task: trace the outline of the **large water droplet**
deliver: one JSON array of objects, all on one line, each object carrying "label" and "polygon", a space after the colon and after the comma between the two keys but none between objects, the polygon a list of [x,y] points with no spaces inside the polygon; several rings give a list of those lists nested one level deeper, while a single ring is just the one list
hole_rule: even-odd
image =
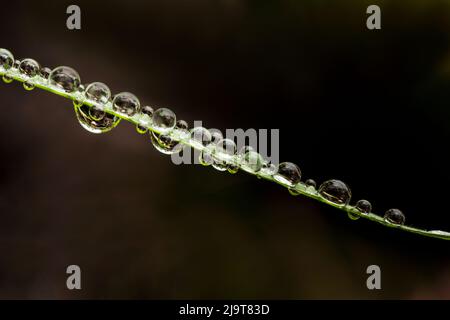
[{"label": "large water droplet", "polygon": [[262,156],[257,152],[253,151],[249,151],[242,155],[241,158],[241,165],[243,170],[255,173],[260,171],[262,167],[264,162]]},{"label": "large water droplet", "polygon": [[347,205],[351,198],[351,192],[348,186],[343,182],[339,180],[328,180],[320,186],[318,191],[321,196],[327,200],[334,203],[343,205]]},{"label": "large water droplet", "polygon": [[212,137],[211,133],[206,128],[202,127],[196,127],[192,129],[191,130],[191,139],[200,145],[205,147],[211,143]]},{"label": "large water droplet", "polygon": [[109,88],[106,84],[99,82],[94,82],[90,84],[89,84],[85,90],[85,94],[86,98],[98,103],[98,104],[103,105],[104,105],[108,102],[111,97],[111,92]]},{"label": "large water droplet", "polygon": [[19,71],[23,74],[27,75],[29,77],[33,77],[39,74],[40,66],[38,62],[33,59],[27,58],[22,60],[19,66]]},{"label": "large water droplet", "polygon": [[182,144],[174,140],[168,136],[159,134],[154,132],[150,132],[150,135],[153,146],[159,151],[165,154],[172,154],[180,152],[183,148]]},{"label": "large water droplet", "polygon": [[277,173],[273,176],[275,180],[285,185],[290,186],[294,186],[301,181],[301,172],[299,168],[296,164],[288,162],[284,162],[279,164],[278,168]]},{"label": "large water droplet", "polygon": [[10,51],[6,49],[0,48],[0,68],[4,71],[5,71],[9,69],[13,66],[14,62],[14,57]]},{"label": "large water droplet", "polygon": [[363,199],[356,202],[358,203],[355,204],[355,208],[362,213],[364,213],[366,214],[371,212],[372,210],[372,206],[370,202],[366,200]]},{"label": "large water droplet", "polygon": [[217,153],[220,157],[220,154],[231,156],[235,155],[236,151],[236,145],[233,140],[229,139],[221,139],[216,145],[215,147],[213,156],[214,160],[213,164],[212,164],[214,168],[220,171],[225,171],[229,168],[227,162],[221,160],[216,157]]},{"label": "large water droplet", "polygon": [[118,125],[121,119],[120,118],[110,114],[105,114],[103,118],[97,121],[97,120],[92,119],[89,115],[90,106],[84,105],[83,106],[74,108],[78,120],[81,126],[89,132],[98,134],[107,132],[111,130]]},{"label": "large water droplet", "polygon": [[398,209],[391,209],[387,210],[384,216],[385,221],[395,224],[399,225],[403,225],[405,222],[405,215]]},{"label": "large water droplet", "polygon": [[138,99],[134,94],[127,92],[122,92],[115,95],[113,100],[112,102],[112,106],[113,110],[120,114],[130,117],[139,112],[140,110],[140,103]]},{"label": "large water droplet", "polygon": [[152,118],[154,129],[158,131],[162,134],[166,134],[170,132],[175,127],[176,123],[176,117],[175,113],[171,110],[167,108],[160,108],[154,112]]},{"label": "large water droplet", "polygon": [[77,91],[79,86],[81,82],[79,74],[71,67],[61,66],[56,68],[51,72],[49,76],[49,80],[51,84],[63,89],[65,91],[69,93]]}]

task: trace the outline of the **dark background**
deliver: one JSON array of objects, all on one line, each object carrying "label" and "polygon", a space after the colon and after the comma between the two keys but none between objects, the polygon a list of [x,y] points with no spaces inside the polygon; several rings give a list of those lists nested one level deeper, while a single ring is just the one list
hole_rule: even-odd
[{"label": "dark background", "polygon": [[[99,80],[108,84],[114,93],[127,90],[136,94],[143,104],[171,107],[179,117],[191,123],[201,119],[207,128],[280,128],[280,161],[293,161],[301,167],[304,178],[345,180],[352,188],[354,200],[368,198],[378,213],[395,206],[405,212],[408,224],[434,229],[450,230],[448,206],[450,110],[450,1],[370,1],[226,0],[76,1],[82,11],[82,31],[66,30],[68,1],[15,1],[2,4],[0,46],[11,50],[17,59],[30,57],[49,67],[68,64],[80,73],[83,84]],[[177,166],[153,148],[147,135],[141,136],[125,121],[107,135],[91,135],[77,124],[70,101],[40,90],[25,92],[19,83],[0,84],[0,298],[333,298],[443,298],[450,299],[450,243],[394,230],[366,221],[351,221],[340,211],[302,197],[294,197],[278,186],[242,173],[233,175],[194,165]],[[65,286],[67,265],[76,264],[82,268],[82,291],[68,291]],[[372,3],[382,6],[382,30],[370,31],[366,28],[366,7]],[[382,291],[366,290],[366,268],[375,263],[382,269]]]}]

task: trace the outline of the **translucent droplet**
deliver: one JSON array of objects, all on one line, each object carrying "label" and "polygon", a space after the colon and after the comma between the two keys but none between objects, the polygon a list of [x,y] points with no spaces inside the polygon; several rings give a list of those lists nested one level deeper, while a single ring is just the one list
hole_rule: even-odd
[{"label": "translucent droplet", "polygon": [[148,128],[139,124],[136,125],[136,130],[139,134],[143,134],[147,133],[148,129]]},{"label": "translucent droplet", "polygon": [[5,71],[9,69],[13,66],[14,62],[14,57],[10,51],[6,49],[0,48],[0,68],[4,70]]},{"label": "translucent droplet", "polygon": [[42,67],[39,71],[40,76],[45,79],[48,79],[51,72],[51,69],[47,67]]},{"label": "translucent droplet", "polygon": [[93,119],[89,116],[89,109],[91,108],[84,104],[83,106],[74,108],[78,120],[81,126],[89,132],[98,134],[107,132],[111,130],[117,126],[121,119],[120,118],[110,114],[106,114],[102,119],[97,121]]},{"label": "translucent droplet", "polygon": [[38,62],[33,59],[27,58],[22,60],[19,66],[19,71],[23,74],[27,75],[29,77],[33,77],[39,74],[40,66]]},{"label": "translucent droplet", "polygon": [[151,131],[150,135],[153,146],[159,151],[165,154],[172,154],[180,152],[183,149],[182,144],[165,135],[161,135],[157,133]]},{"label": "translucent droplet", "polygon": [[26,89],[28,91],[32,90],[36,87],[35,86],[32,82],[28,81],[25,81],[23,84],[24,89]]},{"label": "translucent droplet", "polygon": [[295,196],[300,195],[300,192],[293,188],[289,188],[288,190],[290,194]]},{"label": "translucent droplet", "polygon": [[176,123],[176,116],[173,111],[167,108],[160,108],[153,113],[152,119],[154,128],[158,131],[163,134],[167,134],[168,133],[175,127]]},{"label": "translucent droplet", "polygon": [[218,159],[216,155],[221,155],[233,156],[236,152],[236,145],[233,140],[229,139],[221,139],[216,145],[214,150],[214,154],[213,155],[214,161],[212,164],[214,168],[220,171],[225,171],[228,169],[228,165],[226,161],[221,161],[223,160]]},{"label": "translucent droplet", "polygon": [[355,213],[351,212],[349,212],[347,213],[349,218],[352,220],[357,220],[361,217]]},{"label": "translucent droplet", "polygon": [[248,152],[251,151],[255,151],[254,148],[248,145],[244,145],[238,152],[239,155],[244,155]]},{"label": "translucent droplet", "polygon": [[343,205],[347,205],[351,198],[351,192],[348,186],[343,182],[339,180],[328,180],[320,186],[318,191],[321,196],[327,200],[334,203]]},{"label": "translucent droplet", "polygon": [[278,166],[270,162],[264,162],[262,168],[261,167],[261,172],[267,175],[271,176],[275,175],[278,169]]},{"label": "translucent droplet", "polygon": [[188,130],[189,127],[187,122],[183,120],[177,120],[176,124],[176,128],[183,130]]},{"label": "translucent droplet", "polygon": [[285,185],[290,186],[294,186],[301,181],[301,172],[298,166],[293,163],[288,162],[284,162],[280,164],[279,164],[278,168],[277,173],[273,176],[275,180]]},{"label": "translucent droplet", "polygon": [[355,208],[362,213],[364,213],[366,214],[371,212],[372,210],[372,206],[370,202],[366,200],[360,200],[355,204]]},{"label": "translucent droplet", "polygon": [[154,112],[153,108],[149,106],[144,106],[143,108],[142,106],[142,111],[140,111],[144,114],[150,116],[148,117],[152,117]]},{"label": "translucent droplet", "polygon": [[113,100],[112,103],[112,107],[114,111],[123,115],[130,117],[139,112],[140,110],[140,103],[138,99],[134,94],[127,92],[122,92],[115,95]]},{"label": "translucent droplet", "polygon": [[255,173],[261,170],[263,163],[264,162],[262,157],[258,152],[252,151],[247,151],[241,158],[241,165],[243,170]]},{"label": "translucent droplet", "polygon": [[86,98],[98,103],[98,104],[103,105],[107,103],[111,97],[111,92],[109,88],[106,84],[99,82],[93,82],[87,86],[84,93]]},{"label": "translucent droplet", "polygon": [[191,130],[191,139],[196,142],[200,145],[205,146],[209,145],[211,142],[212,136],[210,132],[206,128],[200,127],[196,127],[192,129]]},{"label": "translucent droplet", "polygon": [[400,225],[404,225],[405,221],[405,215],[398,209],[391,209],[387,210],[384,216],[385,221],[395,224]]},{"label": "translucent droplet", "polygon": [[10,83],[14,80],[13,77],[6,74],[4,76],[3,74],[2,80],[6,83]]},{"label": "translucent droplet", "polygon": [[305,184],[307,187],[311,187],[315,189],[317,185],[315,181],[316,180],[311,179],[307,179],[305,182]]},{"label": "translucent droplet", "polygon": [[49,80],[51,84],[63,89],[65,91],[71,93],[77,91],[79,86],[81,82],[79,74],[73,69],[69,67],[65,66],[61,66],[56,68],[51,72],[49,76]]},{"label": "translucent droplet", "polygon": [[239,171],[239,167],[237,165],[233,164],[228,164],[228,165],[227,169],[229,173],[234,174],[235,174]]}]

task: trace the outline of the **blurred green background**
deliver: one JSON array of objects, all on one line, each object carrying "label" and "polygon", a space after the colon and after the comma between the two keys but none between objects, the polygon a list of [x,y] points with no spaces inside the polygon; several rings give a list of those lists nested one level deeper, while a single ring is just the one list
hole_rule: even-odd
[{"label": "blurred green background", "polygon": [[[113,92],[128,91],[135,93],[143,104],[171,107],[179,118],[190,122],[201,119],[207,128],[280,128],[280,160],[296,162],[305,176],[320,182],[332,178],[342,179],[352,187],[354,201],[366,197],[380,214],[393,206],[404,210],[408,224],[435,229],[450,230],[450,218],[448,210],[450,110],[450,1],[370,1],[226,0],[76,1],[82,11],[82,31],[66,30],[68,1],[18,1],[2,3],[0,46],[11,50],[17,58],[32,57],[45,66],[71,65],[80,73],[83,84],[99,80],[109,85]],[[450,299],[450,243],[383,228],[367,221],[351,221],[340,211],[301,197],[293,197],[284,189],[242,173],[231,175],[195,165],[176,166],[152,147],[148,136],[140,136],[128,122],[105,135],[93,135],[80,128],[69,101],[39,90],[25,92],[19,83],[0,85],[1,124],[0,129],[0,298],[44,299],[113,298],[129,299],[178,298],[371,299]],[[82,291],[70,291],[65,288],[67,265],[78,264],[82,270]],[[366,287],[366,268],[373,263],[382,267],[382,290],[369,291]],[[382,30],[370,31],[366,28],[366,7],[377,3],[382,9]]]}]

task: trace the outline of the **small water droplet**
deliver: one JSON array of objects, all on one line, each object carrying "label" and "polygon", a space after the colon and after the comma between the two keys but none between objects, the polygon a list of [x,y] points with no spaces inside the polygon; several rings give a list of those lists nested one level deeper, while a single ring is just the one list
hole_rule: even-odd
[{"label": "small water droplet", "polygon": [[234,174],[235,174],[239,171],[239,167],[237,165],[233,164],[228,164],[228,165],[227,169],[229,173]]},{"label": "small water droplet", "polygon": [[148,131],[147,127],[143,126],[139,124],[137,124],[136,127],[136,131],[140,134],[144,134]]},{"label": "small water droplet", "polygon": [[150,134],[151,140],[153,145],[156,149],[164,154],[174,154],[179,152],[182,151],[183,147],[180,143],[174,140],[168,136],[166,135],[162,135],[155,132],[150,132]]},{"label": "small water droplet", "polygon": [[35,86],[32,82],[28,81],[25,81],[23,84],[24,89],[26,89],[28,91],[32,90],[36,87]]},{"label": "small water droplet", "polygon": [[278,166],[270,162],[264,162],[261,169],[261,172],[267,175],[271,176],[275,175],[278,169]]},{"label": "small water droplet", "polygon": [[6,83],[10,83],[14,80],[12,76],[5,74],[4,76],[3,74],[2,80]]},{"label": "small water droplet", "polygon": [[263,165],[263,159],[261,155],[257,152],[253,151],[247,151],[241,158],[242,167],[245,171],[254,172],[259,172],[261,169]]},{"label": "small water droplet", "polygon": [[10,51],[6,49],[0,48],[0,68],[1,68],[5,71],[9,69],[13,66],[14,62],[14,57]]},{"label": "small water droplet", "polygon": [[296,196],[300,195],[300,192],[293,188],[288,188],[289,193],[292,195]]},{"label": "small water droplet", "polygon": [[176,128],[183,130],[188,130],[189,127],[187,122],[183,120],[177,120],[176,124]]},{"label": "small water droplet", "polygon": [[328,180],[320,186],[318,191],[321,196],[327,200],[334,203],[343,205],[347,205],[351,198],[351,192],[349,187],[343,182],[339,180]]},{"label": "small water droplet", "polygon": [[316,180],[311,179],[307,179],[305,182],[305,185],[308,187],[313,187],[311,188],[315,189],[317,185],[315,181]]},{"label": "small water droplet", "polygon": [[50,74],[52,70],[50,68],[46,67],[42,67],[39,71],[40,76],[45,79],[48,79]]},{"label": "small water droplet", "polygon": [[285,185],[290,186],[294,186],[301,181],[301,172],[299,168],[296,164],[288,162],[284,162],[280,164],[279,164],[278,168],[277,173],[273,176],[275,180]]},{"label": "small water droplet", "polygon": [[40,66],[38,62],[33,59],[27,58],[22,60],[19,66],[19,71],[23,74],[27,75],[29,77],[33,77],[39,74]]},{"label": "small water droplet", "polygon": [[236,145],[233,140],[229,139],[221,139],[216,145],[214,150],[214,154],[213,155],[214,161],[212,164],[214,168],[220,171],[225,171],[229,168],[227,162],[220,160],[215,157],[216,154],[221,154],[225,155],[232,156],[236,153]]},{"label": "small water droplet", "polygon": [[349,218],[352,220],[356,220],[360,219],[360,216],[355,213],[351,212],[349,212],[347,213]]},{"label": "small water droplet", "polygon": [[13,64],[13,67],[18,70],[21,62],[19,59],[16,59]]},{"label": "small water droplet", "polygon": [[117,126],[121,119],[113,115],[106,113],[104,117],[99,120],[95,120],[90,117],[89,114],[90,107],[86,105],[82,105],[84,106],[74,108],[78,120],[81,126],[89,132],[98,134],[107,132],[111,130]]},{"label": "small water droplet", "polygon": [[49,80],[51,84],[60,88],[69,93],[77,91],[79,86],[81,82],[79,74],[72,68],[65,66],[59,66],[52,71],[49,76]]},{"label": "small water droplet", "polygon": [[366,214],[371,212],[372,210],[372,206],[370,202],[366,200],[363,199],[356,202],[358,203],[355,204],[355,208],[362,213],[364,213]]},{"label": "small water droplet", "polygon": [[167,108],[160,108],[154,112],[152,118],[154,129],[158,131],[162,134],[166,134],[168,133],[175,127],[176,123],[176,117],[175,113],[171,110]]},{"label": "small water droplet", "polygon": [[398,209],[391,209],[387,210],[384,216],[385,221],[395,224],[399,225],[403,225],[405,222],[405,215]]},{"label": "small water droplet", "polygon": [[211,133],[206,128],[200,127],[196,127],[192,129],[191,130],[191,139],[201,145],[205,147],[211,143],[212,137]]},{"label": "small water droplet", "polygon": [[141,112],[144,114],[150,116],[148,117],[152,117],[154,112],[153,108],[147,105],[143,107]]},{"label": "small water droplet", "polygon": [[104,105],[108,102],[111,97],[111,92],[109,88],[106,84],[99,82],[94,82],[90,84],[89,84],[85,90],[84,93],[86,98],[98,103],[98,104],[103,105]]},{"label": "small water droplet", "polygon": [[140,103],[138,99],[134,94],[127,92],[122,92],[115,95],[113,100],[112,102],[112,106],[113,110],[122,115],[130,117],[139,112],[140,110]]}]

